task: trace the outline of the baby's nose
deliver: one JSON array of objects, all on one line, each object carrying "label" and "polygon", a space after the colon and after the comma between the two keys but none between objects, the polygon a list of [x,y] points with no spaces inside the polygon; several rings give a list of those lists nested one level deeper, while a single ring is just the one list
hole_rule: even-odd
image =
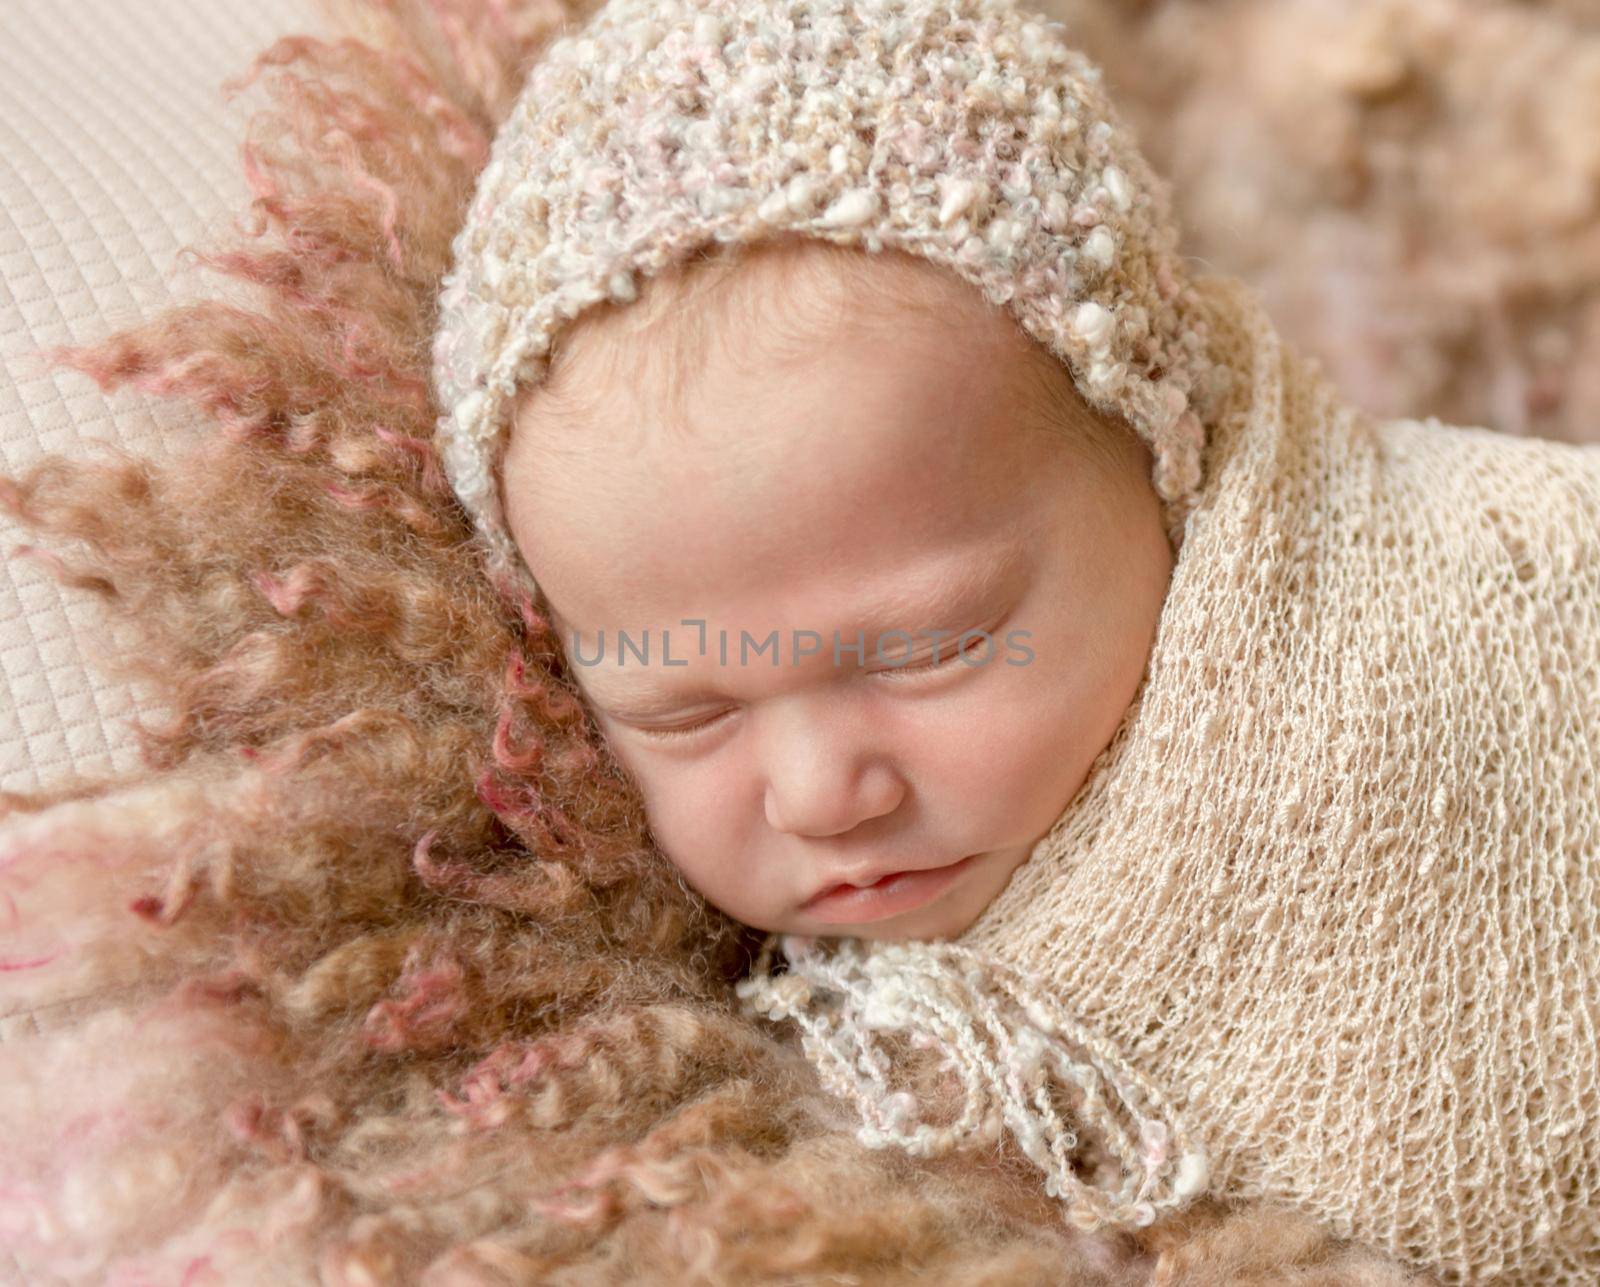
[{"label": "baby's nose", "polygon": [[886,757],[852,747],[813,740],[801,746],[791,741],[771,747],[765,758],[766,769],[765,814],[769,825],[778,832],[817,837],[839,836],[872,819],[892,813],[908,793],[907,782]]}]

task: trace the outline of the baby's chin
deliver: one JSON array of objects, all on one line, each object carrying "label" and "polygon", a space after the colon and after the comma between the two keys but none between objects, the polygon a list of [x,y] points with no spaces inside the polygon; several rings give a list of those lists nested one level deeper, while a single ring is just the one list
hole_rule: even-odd
[{"label": "baby's chin", "polygon": [[936,922],[911,923],[915,918],[903,918],[909,923],[897,924],[898,917],[861,925],[839,925],[823,924],[813,921],[797,921],[779,932],[820,939],[854,938],[866,941],[897,942],[946,941],[959,937],[977,918],[973,915],[955,919],[947,916]]}]

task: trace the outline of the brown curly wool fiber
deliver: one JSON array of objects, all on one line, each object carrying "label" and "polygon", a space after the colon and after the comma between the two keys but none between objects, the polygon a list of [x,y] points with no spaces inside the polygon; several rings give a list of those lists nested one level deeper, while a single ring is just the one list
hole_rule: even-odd
[{"label": "brown curly wool fiber", "polygon": [[[245,81],[256,100],[242,154],[254,199],[243,228],[201,253],[233,290],[170,308],[61,358],[107,387],[182,400],[197,412],[198,442],[168,456],[51,457],[0,484],[0,509],[54,549],[22,548],[105,611],[103,667],[148,680],[163,717],[139,729],[146,764],[117,778],[72,777],[35,792],[0,791],[0,1282],[226,1284],[230,1287],[823,1281],[1128,1285],[1143,1280],[1123,1238],[1081,1235],[1048,1219],[1025,1159],[919,1160],[863,1149],[797,1049],[736,1011],[728,978],[746,957],[741,930],[691,895],[650,846],[637,799],[603,764],[547,625],[494,597],[434,450],[425,358],[435,298],[462,207],[525,66],[566,10],[537,0],[360,1],[361,39],[288,36],[263,52]],[[1292,1226],[1262,1238],[1253,1226],[1232,1235],[1256,1254],[1324,1264],[1327,1249]]]}]

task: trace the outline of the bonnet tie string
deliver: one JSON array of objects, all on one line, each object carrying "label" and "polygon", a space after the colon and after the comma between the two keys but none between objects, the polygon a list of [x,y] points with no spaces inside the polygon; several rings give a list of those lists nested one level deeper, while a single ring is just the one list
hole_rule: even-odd
[{"label": "bonnet tie string", "polygon": [[[925,1158],[996,1139],[1003,1124],[1025,1154],[1044,1174],[1046,1192],[1066,1203],[1066,1218],[1081,1230],[1150,1225],[1161,1213],[1179,1210],[1207,1188],[1209,1157],[1156,1086],[1098,1034],[1032,989],[1014,972],[962,947],[944,942],[874,943],[845,937],[824,949],[808,936],[769,935],[750,973],[735,986],[746,1013],[796,1021],[805,1051],[828,1090],[856,1106],[862,1121],[856,1138],[869,1148],[898,1147]],[[941,1126],[924,1120],[917,1095],[891,1083],[892,1062],[878,1039],[882,1033],[904,1033],[915,1047],[935,1051],[962,1089],[955,1120]],[[1121,1166],[1121,1184],[1107,1189],[1084,1181],[1073,1167],[1072,1152],[1080,1142],[1074,1124],[1087,1128]],[[1069,1120],[1050,1093],[1053,1086],[1074,1099]],[[774,950],[781,945],[788,972],[771,973]]]}]

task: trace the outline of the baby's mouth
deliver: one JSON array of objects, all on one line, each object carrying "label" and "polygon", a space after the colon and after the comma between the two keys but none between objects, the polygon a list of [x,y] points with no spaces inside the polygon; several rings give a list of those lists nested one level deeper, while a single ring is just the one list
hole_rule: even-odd
[{"label": "baby's mouth", "polygon": [[864,883],[835,882],[815,894],[799,907],[802,912],[831,924],[854,924],[878,920],[915,910],[943,894],[972,864],[977,855],[969,855],[959,860],[934,867],[886,872]]}]

